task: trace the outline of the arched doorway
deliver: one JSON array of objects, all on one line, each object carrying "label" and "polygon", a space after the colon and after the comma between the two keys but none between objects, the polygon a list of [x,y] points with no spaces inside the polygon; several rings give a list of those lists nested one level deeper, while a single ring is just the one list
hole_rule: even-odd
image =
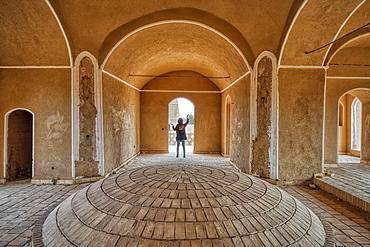
[{"label": "arched doorway", "polygon": [[5,150],[4,168],[4,173],[7,180],[17,180],[31,178],[33,177],[33,148],[34,116],[32,112],[24,109],[16,109],[6,114],[5,119],[5,125],[6,133],[4,146]]},{"label": "arched doorway", "polygon": [[[186,153],[191,153],[194,151],[195,121],[195,108],[193,103],[189,100],[185,98],[176,98],[171,101],[168,106],[168,122],[176,126],[178,119],[181,118],[186,122],[186,117],[189,116],[189,122],[186,128],[187,139],[186,142]],[[169,124],[168,141],[168,145],[169,145],[168,149],[171,154],[176,152],[176,133]]]},{"label": "arched doorway", "polygon": [[224,156],[230,156],[231,150],[231,99],[229,95],[226,97],[225,106],[225,111],[224,136]]},{"label": "arched doorway", "polygon": [[361,114],[361,103],[359,99],[350,93],[346,93],[339,99],[338,106],[338,122],[337,126],[338,130],[338,163],[360,163],[361,145],[361,123],[362,119]]}]

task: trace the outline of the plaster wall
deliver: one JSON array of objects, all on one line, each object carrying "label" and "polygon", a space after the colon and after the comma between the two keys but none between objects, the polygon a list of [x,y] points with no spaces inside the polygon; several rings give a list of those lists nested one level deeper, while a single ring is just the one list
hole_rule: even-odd
[{"label": "plaster wall", "polygon": [[249,172],[249,164],[250,136],[250,78],[250,74],[235,84],[227,90],[222,94],[222,136],[221,140],[222,146],[222,150],[224,150],[224,134],[225,105],[226,97],[229,95],[231,99],[231,137],[230,160],[236,165],[244,172]]},{"label": "plaster wall", "polygon": [[322,151],[324,98],[325,73],[324,69],[280,69],[279,71],[279,146],[278,150],[279,164],[279,178],[284,182],[294,182],[299,183],[311,179],[314,173],[322,172]]},{"label": "plaster wall", "polygon": [[[325,119],[325,136],[324,151],[325,149],[324,160],[325,164],[337,164],[337,155],[338,145],[337,141],[338,131],[337,125],[338,121],[338,103],[341,96],[350,91],[357,88],[370,88],[369,84],[367,80],[359,80],[331,79],[327,79],[326,86],[326,96]],[[350,114],[351,108],[352,98],[348,98],[349,102],[347,102],[347,122],[350,123]],[[347,150],[351,150],[350,143],[350,126],[347,130]]]},{"label": "plaster wall", "polygon": [[[195,134],[194,153],[220,153],[221,149],[220,138],[221,130],[221,95],[218,93],[193,93],[193,91],[218,91],[217,87],[210,81],[197,73],[188,71],[169,72],[170,77],[158,78],[152,80],[143,88],[144,92],[141,95],[141,151],[145,152],[168,153],[168,104],[174,99],[180,97],[186,98],[194,104],[195,108]],[[144,90],[179,90],[185,92],[160,92],[156,91],[148,92]]]},{"label": "plaster wall", "polygon": [[[35,160],[35,174],[34,178],[49,179],[53,177],[61,179],[71,179],[72,174],[71,169],[71,75],[69,69],[2,69],[0,73],[0,161],[1,167],[3,167],[4,135],[4,115],[8,112],[15,108],[27,108],[35,114],[35,152],[34,156]],[[3,169],[0,169],[0,177],[3,177]]]},{"label": "plaster wall", "polygon": [[117,80],[103,74],[102,88],[103,98],[103,113],[104,121],[103,125],[104,141],[104,155],[105,173],[109,172],[129,159],[139,152],[140,142],[140,93]]},{"label": "plaster wall", "polygon": [[181,93],[142,93],[141,98],[141,149],[143,152],[168,153],[168,104],[174,99],[180,97],[190,100],[195,106],[195,122],[194,153],[220,153],[221,149],[220,142],[221,112],[220,114],[221,96],[218,94]]}]

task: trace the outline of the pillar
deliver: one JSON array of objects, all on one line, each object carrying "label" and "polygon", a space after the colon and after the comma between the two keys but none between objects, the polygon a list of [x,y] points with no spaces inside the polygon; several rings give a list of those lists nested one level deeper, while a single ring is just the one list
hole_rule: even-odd
[{"label": "pillar", "polygon": [[325,114],[325,134],[324,157],[324,164],[330,166],[337,165],[338,143],[338,107],[339,99],[341,94],[341,90],[338,90],[338,81],[328,79],[326,86],[326,91]]},{"label": "pillar", "polygon": [[288,183],[301,183],[311,179],[314,174],[322,171],[323,143],[323,124],[325,76],[325,70],[318,68],[280,68],[279,73],[279,136],[278,151],[279,173],[279,180]]}]

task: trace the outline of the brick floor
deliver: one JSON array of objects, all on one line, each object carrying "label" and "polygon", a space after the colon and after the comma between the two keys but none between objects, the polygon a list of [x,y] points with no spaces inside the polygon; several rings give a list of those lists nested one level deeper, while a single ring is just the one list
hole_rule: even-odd
[{"label": "brick floor", "polygon": [[55,185],[31,185],[30,181],[24,180],[26,181],[11,182],[4,185],[0,185],[0,246],[30,246],[33,226],[40,216],[52,205],[59,200],[64,199],[76,191],[86,186],[84,185],[75,185],[71,186]]},{"label": "brick floor", "polygon": [[153,156],[144,155],[131,162],[132,169],[122,170],[116,174],[87,187],[66,200],[51,213],[43,225],[43,238],[45,246],[54,246],[59,243],[64,246],[101,245],[134,246],[197,246],[201,245],[222,246],[240,246],[253,244],[255,246],[285,246],[289,245],[314,246],[324,246],[327,239],[323,225],[315,214],[300,202],[282,190],[255,177],[238,172],[221,156],[191,156],[187,159],[177,159],[170,156]]},{"label": "brick floor", "polygon": [[321,220],[329,223],[333,231],[336,246],[365,246],[370,247],[370,214],[360,210],[358,208],[354,207],[343,201],[339,200],[334,196],[323,191],[319,190],[313,190],[307,187],[292,186],[294,187],[283,187],[283,189],[302,202],[318,215]]},{"label": "brick floor", "polygon": [[[5,246],[11,243],[13,246],[30,246],[30,238],[33,226],[38,217],[43,214],[52,203],[59,199],[65,198],[77,190],[81,189],[86,185],[73,186],[51,185],[46,185],[38,186],[27,183],[9,183],[5,185],[0,185],[0,246]],[[294,196],[311,209],[323,221],[327,222],[331,225],[337,246],[370,246],[370,216],[344,202],[337,200],[334,196],[319,190],[314,190],[304,187],[283,187],[283,189]],[[227,160],[219,157],[213,156],[216,159],[211,162],[205,162],[209,165],[216,164],[216,166],[221,166],[226,164]],[[136,166],[139,167],[143,165],[138,160],[134,160],[127,168]],[[147,157],[160,160],[161,158],[155,155]],[[170,156],[165,159],[174,160]],[[199,161],[204,158],[194,158]],[[227,167],[233,169],[231,165]]]}]

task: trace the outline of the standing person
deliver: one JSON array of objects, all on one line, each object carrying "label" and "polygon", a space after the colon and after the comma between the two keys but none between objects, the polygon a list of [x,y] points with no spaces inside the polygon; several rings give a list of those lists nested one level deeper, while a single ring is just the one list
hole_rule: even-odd
[{"label": "standing person", "polygon": [[185,159],[185,141],[187,140],[186,131],[186,126],[188,125],[189,121],[189,115],[187,115],[186,121],[187,122],[183,123],[183,119],[181,118],[178,119],[178,123],[175,128],[171,122],[171,125],[174,131],[176,131],[177,152],[176,158],[177,157],[178,159],[179,155],[179,147],[181,142],[183,149],[183,156]]}]

